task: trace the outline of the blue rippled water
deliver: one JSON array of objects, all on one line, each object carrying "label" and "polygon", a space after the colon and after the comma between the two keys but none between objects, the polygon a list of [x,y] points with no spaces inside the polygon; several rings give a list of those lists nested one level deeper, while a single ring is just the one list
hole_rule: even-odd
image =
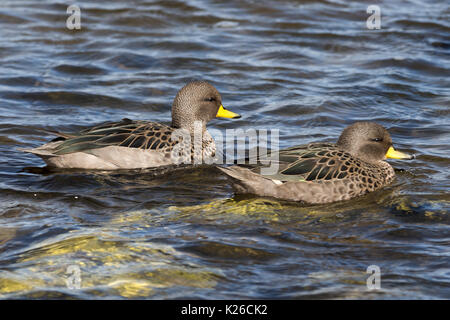
[{"label": "blue rippled water", "polygon": [[[209,0],[165,1],[77,1],[81,9],[81,30],[67,30],[67,1],[39,1],[5,0],[0,5],[0,298],[165,299],[177,298],[232,299],[450,299],[450,192],[450,104],[449,100],[450,8],[446,1],[234,0],[225,2]],[[412,162],[391,162],[399,171],[395,182],[382,190],[354,200],[326,205],[310,206],[255,197],[235,197],[227,180],[214,168],[202,167],[156,175],[147,171],[105,173],[89,172],[47,172],[41,159],[16,149],[37,146],[53,138],[40,129],[72,131],[102,122],[129,118],[170,122],[170,105],[178,89],[192,79],[208,79],[222,94],[224,105],[244,116],[237,121],[212,121],[210,128],[220,130],[243,128],[279,129],[281,148],[316,141],[335,141],[345,126],[359,120],[374,120],[389,129],[396,148],[417,154]],[[371,30],[366,27],[368,5],[378,5],[381,10],[381,30]],[[368,290],[366,269],[372,264],[381,268],[381,290]],[[80,270],[80,288],[74,290],[67,286],[70,265]]]}]

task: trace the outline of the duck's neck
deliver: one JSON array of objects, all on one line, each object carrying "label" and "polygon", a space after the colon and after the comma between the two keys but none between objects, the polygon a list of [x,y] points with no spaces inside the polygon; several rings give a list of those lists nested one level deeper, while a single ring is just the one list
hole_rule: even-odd
[{"label": "duck's neck", "polygon": [[207,122],[198,120],[196,121],[190,122],[182,121],[178,121],[174,119],[173,118],[171,127],[178,129],[184,129],[189,131],[191,135],[193,135],[197,133],[205,133],[206,129],[206,123]]}]

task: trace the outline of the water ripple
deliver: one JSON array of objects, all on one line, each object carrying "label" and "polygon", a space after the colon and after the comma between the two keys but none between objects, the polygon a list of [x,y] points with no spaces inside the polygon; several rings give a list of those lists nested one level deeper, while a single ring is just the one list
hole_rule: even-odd
[{"label": "water ripple", "polygon": [[[93,298],[290,299],[322,298],[369,299],[448,299],[449,272],[448,267],[450,188],[450,131],[448,5],[442,2],[380,2],[382,17],[381,30],[366,29],[367,4],[356,1],[327,0],[237,1],[92,1],[81,4],[81,31],[65,29],[67,3],[59,2],[7,1],[0,7],[0,261],[0,298]],[[317,141],[336,141],[343,127],[358,120],[373,120],[389,128],[396,148],[418,154],[415,162],[391,162],[398,171],[395,183],[379,191],[344,203],[310,206],[249,196],[234,196],[226,179],[216,170],[206,167],[174,171],[141,170],[120,172],[48,171],[39,158],[21,152],[16,148],[37,146],[53,138],[41,129],[71,131],[123,117],[170,122],[170,105],[178,89],[193,78],[211,81],[222,94],[224,105],[244,116],[237,122],[213,120],[209,127],[221,130],[243,128],[280,129],[281,147]],[[367,266],[377,264],[382,270],[382,291],[367,291]],[[70,290],[66,284],[68,266],[81,268],[81,290]]]}]

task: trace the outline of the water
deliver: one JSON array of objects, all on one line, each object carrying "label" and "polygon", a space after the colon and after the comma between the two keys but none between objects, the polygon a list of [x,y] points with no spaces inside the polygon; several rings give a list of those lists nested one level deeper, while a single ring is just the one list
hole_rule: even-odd
[{"label": "water", "polygon": [[[211,298],[220,299],[261,298],[450,299],[449,167],[450,115],[449,91],[450,7],[443,1],[267,1],[263,0],[215,1],[81,1],[81,31],[66,29],[67,1],[6,1],[0,2],[0,298]],[[177,90],[191,79],[207,79],[221,91],[224,105],[244,117],[236,121],[214,120],[209,127],[223,132],[229,128],[280,129],[281,148],[316,141],[335,141],[345,126],[359,120],[373,120],[389,128],[397,149],[417,154],[417,159],[409,162],[392,161],[399,170],[397,181],[382,190],[351,201],[319,206],[306,206],[250,196],[235,197],[226,178],[215,169],[205,167],[156,175],[150,170],[108,173],[67,171],[52,173],[37,169],[45,164],[37,157],[17,151],[18,147],[35,147],[53,138],[38,128],[72,131],[106,121],[125,118],[170,122],[170,105]],[[366,26],[368,4],[378,4],[381,9],[381,30],[369,30]],[[368,291],[366,267],[377,264],[381,270],[381,290]],[[74,270],[80,270],[80,289],[73,289]]]}]

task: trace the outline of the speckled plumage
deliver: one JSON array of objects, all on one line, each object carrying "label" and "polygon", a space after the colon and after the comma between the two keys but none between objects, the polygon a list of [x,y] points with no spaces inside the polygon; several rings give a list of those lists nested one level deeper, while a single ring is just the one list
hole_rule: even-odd
[{"label": "speckled plumage", "polygon": [[271,175],[260,175],[260,169],[267,163],[268,159],[260,159],[260,164],[251,166],[234,166],[226,168],[219,168],[232,179],[234,188],[237,193],[248,193],[271,197],[308,203],[325,203],[350,199],[377,190],[391,183],[395,177],[394,169],[385,161],[386,155],[392,146],[392,142],[389,134],[383,127],[377,124],[368,122],[358,122],[344,130],[337,144],[323,143],[314,143],[304,146],[298,146],[283,150],[278,153],[278,169],[276,173]]}]

